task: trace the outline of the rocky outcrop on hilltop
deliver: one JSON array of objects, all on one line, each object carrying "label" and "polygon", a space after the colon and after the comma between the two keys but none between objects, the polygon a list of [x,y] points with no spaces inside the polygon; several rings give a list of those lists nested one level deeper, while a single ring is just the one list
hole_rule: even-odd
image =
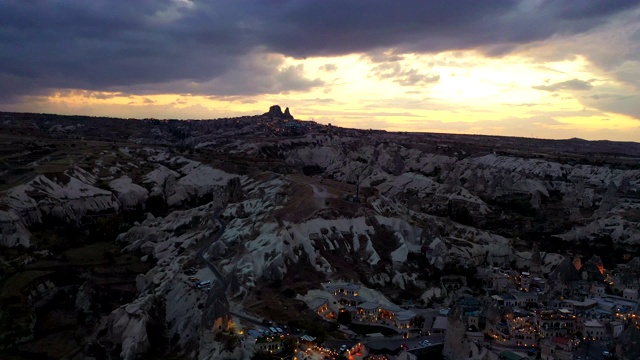
[{"label": "rocky outcrop on hilltop", "polygon": [[293,119],[293,117],[290,113],[290,111],[288,107],[287,106],[283,114],[283,117],[287,119]]},{"label": "rocky outcrop on hilltop", "polygon": [[288,107],[287,106],[284,112],[284,113],[279,105],[274,105],[269,108],[269,111],[266,113],[262,115],[270,118],[285,119],[290,119],[290,120],[294,119],[292,115],[291,115]]}]

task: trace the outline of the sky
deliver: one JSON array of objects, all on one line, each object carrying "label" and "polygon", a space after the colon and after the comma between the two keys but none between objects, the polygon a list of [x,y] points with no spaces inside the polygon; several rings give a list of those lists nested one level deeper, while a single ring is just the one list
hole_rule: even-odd
[{"label": "sky", "polygon": [[407,0],[401,1],[349,0],[0,0],[0,111],[12,111],[140,118],[206,119],[262,114],[274,103],[289,108],[296,118],[347,127],[408,131],[501,135],[559,139],[572,138],[640,141],[640,1],[610,0]]}]

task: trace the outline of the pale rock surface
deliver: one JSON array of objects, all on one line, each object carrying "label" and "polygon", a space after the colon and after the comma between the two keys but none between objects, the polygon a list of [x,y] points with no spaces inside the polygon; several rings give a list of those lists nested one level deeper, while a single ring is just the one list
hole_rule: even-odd
[{"label": "pale rock surface", "polygon": [[148,197],[150,191],[137,184],[133,183],[132,179],[126,175],[110,182],[109,186],[116,195],[119,202],[124,210],[133,210],[140,205],[143,205]]}]

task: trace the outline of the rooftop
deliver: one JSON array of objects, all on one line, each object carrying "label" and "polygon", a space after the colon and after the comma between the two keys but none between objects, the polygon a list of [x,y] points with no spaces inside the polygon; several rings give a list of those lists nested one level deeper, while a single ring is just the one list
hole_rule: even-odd
[{"label": "rooftop", "polygon": [[314,310],[327,303],[327,300],[319,298],[317,298],[315,299],[309,303],[308,307]]},{"label": "rooftop", "polygon": [[416,315],[417,314],[412,311],[408,310],[405,310],[398,312],[395,317],[397,321],[406,321],[411,319],[415,317]]},{"label": "rooftop", "polygon": [[313,337],[308,335],[304,335],[299,338],[302,340],[312,342],[317,338],[315,337]]},{"label": "rooftop", "polygon": [[433,324],[432,329],[446,330],[448,326],[448,321],[447,317],[441,316],[437,316]]},{"label": "rooftop", "polygon": [[585,327],[601,327],[603,326],[599,321],[592,319],[585,319],[583,322]]},{"label": "rooftop", "polygon": [[389,304],[385,305],[380,305],[380,308],[387,311],[394,312],[399,312],[403,310],[402,308],[397,305],[393,304]]},{"label": "rooftop", "polygon": [[565,346],[570,344],[570,339],[565,337],[554,337],[550,340],[554,343],[560,344]]},{"label": "rooftop", "polygon": [[367,310],[372,310],[380,308],[380,306],[378,303],[370,302],[365,302],[357,306],[357,308],[361,308]]},{"label": "rooftop", "polygon": [[479,302],[475,297],[467,296],[458,300],[458,303],[463,306],[478,306],[479,304]]},{"label": "rooftop", "polygon": [[348,283],[338,283],[336,284],[329,284],[325,286],[328,291],[346,290],[357,291],[362,287],[358,284]]},{"label": "rooftop", "polygon": [[538,296],[539,295],[534,292],[513,292],[512,294],[516,299],[521,300],[534,299],[538,297]]}]

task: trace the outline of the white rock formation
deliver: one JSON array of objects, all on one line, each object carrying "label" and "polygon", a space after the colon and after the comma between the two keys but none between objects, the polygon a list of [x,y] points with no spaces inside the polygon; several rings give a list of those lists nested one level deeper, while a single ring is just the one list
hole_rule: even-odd
[{"label": "white rock formation", "polygon": [[124,210],[132,210],[139,206],[144,204],[149,194],[148,190],[134,183],[131,178],[125,175],[110,182],[109,186],[116,195],[119,202]]}]

